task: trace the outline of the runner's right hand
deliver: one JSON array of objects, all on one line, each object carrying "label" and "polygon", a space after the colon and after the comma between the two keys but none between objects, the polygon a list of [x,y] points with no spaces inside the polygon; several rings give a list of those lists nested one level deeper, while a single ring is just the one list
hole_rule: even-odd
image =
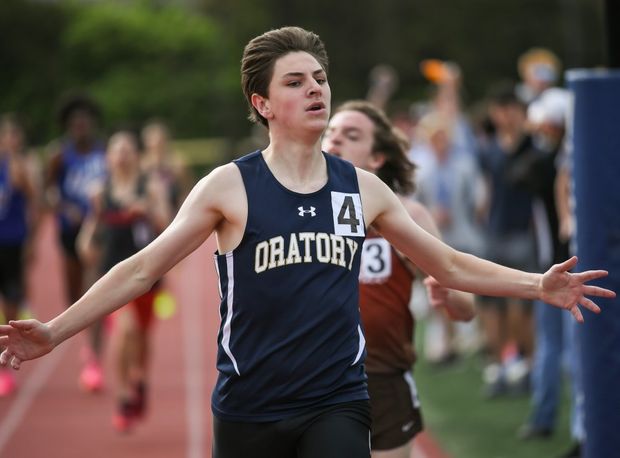
[{"label": "runner's right hand", "polygon": [[49,326],[34,319],[24,320],[10,321],[8,325],[0,325],[0,348],[4,347],[4,351],[0,355],[0,366],[5,366],[10,364],[13,369],[18,370],[23,361],[30,360],[44,355],[50,352],[54,347]]}]

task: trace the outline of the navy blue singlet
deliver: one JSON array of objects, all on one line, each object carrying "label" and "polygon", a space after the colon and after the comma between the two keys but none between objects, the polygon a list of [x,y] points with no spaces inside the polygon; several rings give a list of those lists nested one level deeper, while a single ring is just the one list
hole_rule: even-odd
[{"label": "navy blue singlet", "polygon": [[295,193],[282,186],[271,173],[261,153],[257,151],[234,161],[241,171],[248,201],[248,218],[241,244],[231,252],[215,255],[221,297],[217,365],[219,375],[212,399],[213,414],[224,420],[257,422],[278,420],[305,412],[311,408],[368,398],[364,368],[365,342],[360,322],[358,283],[361,248],[366,234],[356,173],[352,164],[325,153],[329,180],[321,190],[308,194]]},{"label": "navy blue singlet", "polygon": [[26,197],[22,191],[13,187],[11,180],[9,168],[9,160],[6,158],[0,158],[0,244],[5,245],[17,245],[23,243],[28,234],[27,211],[27,202]]}]

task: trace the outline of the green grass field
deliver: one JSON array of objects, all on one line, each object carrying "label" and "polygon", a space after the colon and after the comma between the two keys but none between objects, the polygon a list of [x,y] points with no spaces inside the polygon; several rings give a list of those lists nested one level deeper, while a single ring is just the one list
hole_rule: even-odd
[{"label": "green grass field", "polygon": [[[566,382],[563,397],[558,426],[552,438],[545,440],[523,441],[516,438],[516,431],[527,418],[529,411],[529,397],[520,397],[485,400],[481,393],[482,383],[481,379],[482,361],[479,356],[470,356],[449,367],[437,368],[424,361],[422,357],[416,365],[414,374],[420,395],[425,423],[443,450],[454,458],[554,458],[567,451],[571,445],[569,430],[569,411],[568,388]],[[423,323],[418,323],[418,341],[422,342]]]}]

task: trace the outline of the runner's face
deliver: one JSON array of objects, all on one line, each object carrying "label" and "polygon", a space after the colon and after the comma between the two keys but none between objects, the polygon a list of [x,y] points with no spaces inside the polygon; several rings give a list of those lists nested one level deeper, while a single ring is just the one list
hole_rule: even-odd
[{"label": "runner's face", "polygon": [[14,125],[5,125],[0,131],[0,150],[10,152],[19,152],[22,150],[24,142],[23,135],[22,131],[18,127]]},{"label": "runner's face", "polygon": [[108,147],[107,156],[107,160],[109,169],[112,174],[132,171],[138,167],[138,153],[134,144],[132,141],[125,137],[119,137],[111,141]]},{"label": "runner's face", "polygon": [[68,124],[68,131],[70,136],[77,142],[86,141],[90,139],[94,135],[95,127],[95,120],[89,112],[84,110],[77,110],[69,117]]},{"label": "runner's face", "polygon": [[151,150],[166,149],[168,141],[167,135],[165,131],[158,127],[155,126],[148,128],[143,137],[144,144],[147,150]]},{"label": "runner's face", "polygon": [[376,171],[378,167],[377,162],[377,157],[373,154],[374,132],[374,124],[367,116],[358,111],[340,111],[333,116],[324,135],[322,143],[322,150],[340,157],[350,162],[355,166],[371,172]]},{"label": "runner's face", "polygon": [[294,52],[284,55],[275,62],[272,79],[269,85],[269,94],[267,98],[261,98],[265,112],[261,114],[270,122],[270,131],[276,124],[294,130],[300,129],[316,131],[320,134],[326,127],[329,117],[331,98],[331,93],[326,74],[324,70],[315,58],[306,52]]}]

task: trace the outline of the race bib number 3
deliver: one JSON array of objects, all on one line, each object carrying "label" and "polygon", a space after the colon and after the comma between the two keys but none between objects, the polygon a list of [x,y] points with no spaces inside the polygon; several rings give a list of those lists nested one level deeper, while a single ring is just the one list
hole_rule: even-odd
[{"label": "race bib number 3", "polygon": [[332,202],[332,209],[335,233],[336,235],[349,236],[365,236],[365,230],[361,200],[359,194],[352,194],[336,192],[331,192]]},{"label": "race bib number 3", "polygon": [[372,238],[365,240],[362,248],[360,274],[359,278],[362,283],[382,282],[388,279],[392,272],[392,260],[391,256],[392,252],[388,241],[382,238]]}]

